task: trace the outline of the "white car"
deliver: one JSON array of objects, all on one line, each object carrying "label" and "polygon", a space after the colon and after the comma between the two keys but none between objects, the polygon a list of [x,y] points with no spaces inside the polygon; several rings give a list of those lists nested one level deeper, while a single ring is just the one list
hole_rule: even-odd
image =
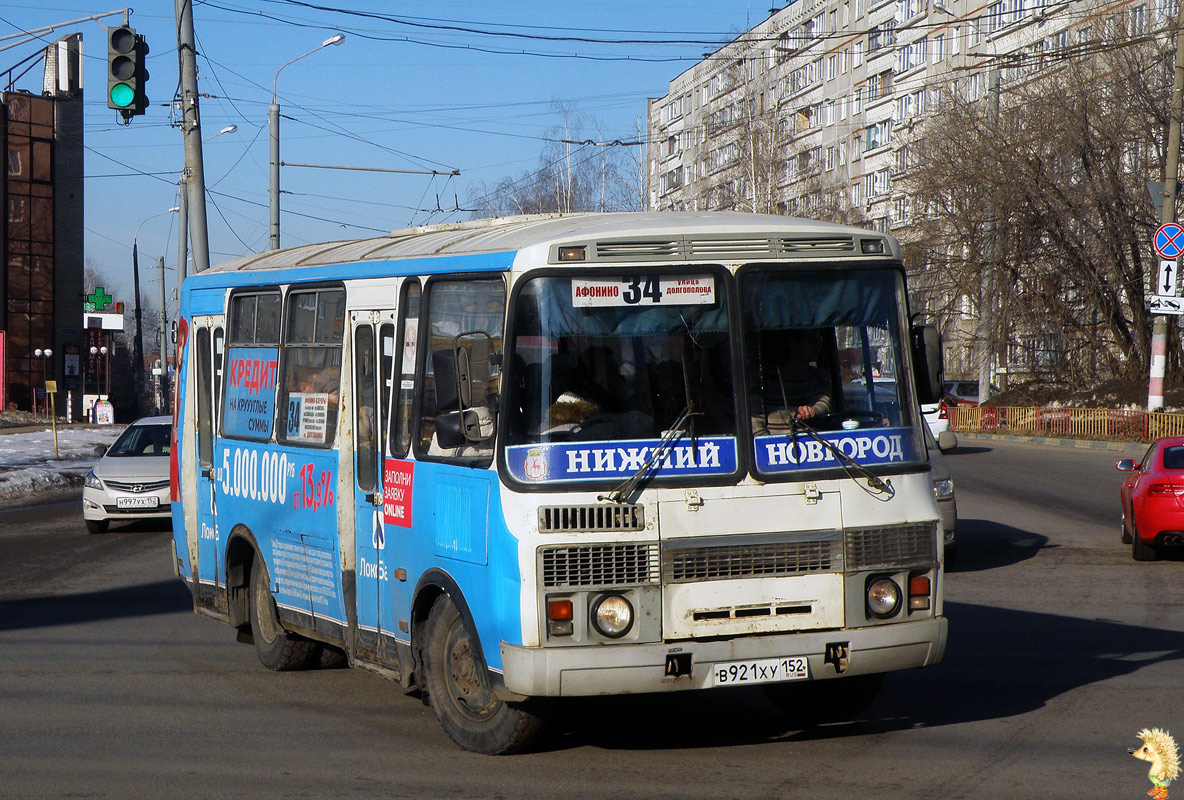
[{"label": "white car", "polygon": [[927,404],[921,404],[921,408],[922,414],[934,438],[937,439],[941,433],[949,430],[949,422],[948,415],[945,404],[941,402]]},{"label": "white car", "polygon": [[145,417],[129,425],[108,449],[96,448],[96,454],[103,455],[98,464],[85,476],[83,492],[83,516],[89,533],[104,533],[112,521],[130,521],[144,519],[167,519],[171,517],[170,486],[171,416]]}]

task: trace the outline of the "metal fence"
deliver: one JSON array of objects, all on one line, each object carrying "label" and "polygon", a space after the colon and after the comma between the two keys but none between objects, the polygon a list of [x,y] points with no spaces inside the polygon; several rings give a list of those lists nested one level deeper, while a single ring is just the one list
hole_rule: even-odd
[{"label": "metal fence", "polygon": [[971,432],[1002,432],[1033,435],[1048,435],[1131,441],[1152,441],[1163,436],[1184,435],[1184,414],[1100,409],[1085,409],[1050,407],[974,407],[961,406],[948,408],[950,426],[954,431]]}]

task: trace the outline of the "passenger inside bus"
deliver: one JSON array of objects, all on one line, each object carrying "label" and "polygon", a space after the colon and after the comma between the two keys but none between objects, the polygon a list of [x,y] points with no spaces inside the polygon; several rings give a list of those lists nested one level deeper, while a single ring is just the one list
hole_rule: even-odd
[{"label": "passenger inside bus", "polygon": [[784,353],[784,357],[762,368],[762,384],[758,396],[754,398],[753,435],[777,434],[790,431],[795,420],[809,420],[831,414],[834,410],[832,375],[819,365],[822,340],[821,334],[815,330],[790,330],[781,338],[773,351]]}]

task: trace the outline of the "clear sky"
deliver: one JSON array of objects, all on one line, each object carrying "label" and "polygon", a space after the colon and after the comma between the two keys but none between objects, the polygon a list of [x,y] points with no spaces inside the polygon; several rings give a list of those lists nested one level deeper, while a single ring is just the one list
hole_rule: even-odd
[{"label": "clear sky", "polygon": [[[670,80],[738,33],[767,16],[770,4],[736,0],[455,0],[451,2],[382,2],[378,0],[194,0],[212,264],[268,247],[268,109],[277,68],[339,31],[347,35],[343,45],[325,48],[283,69],[278,81],[282,161],[405,169],[461,170],[457,178],[284,168],[281,175],[282,245],[372,236],[408,226],[468,219],[469,214],[435,210],[465,207],[470,188],[531,171],[560,120],[552,105],[559,100],[594,118],[600,130],[584,130],[586,139],[635,141],[647,97],[665,95]],[[135,6],[130,23],[150,44],[149,112],[125,127],[106,103],[106,37],[96,21],[67,26],[0,54],[0,68],[8,69],[53,40],[76,31],[84,35],[86,255],[119,293],[115,299],[131,300],[131,240],[138,226],[144,294],[156,297],[155,269],[143,270],[164,255],[171,295],[177,256],[176,215],[143,220],[176,205],[176,182],[184,160],[181,134],[169,103],[178,84],[174,8],[171,0],[152,0]],[[0,2],[0,36],[119,9],[117,5],[71,0],[28,0],[24,3]],[[43,69],[39,64],[14,86],[40,94]],[[103,19],[105,25],[119,25],[119,15]],[[211,139],[229,124],[238,130]]]}]

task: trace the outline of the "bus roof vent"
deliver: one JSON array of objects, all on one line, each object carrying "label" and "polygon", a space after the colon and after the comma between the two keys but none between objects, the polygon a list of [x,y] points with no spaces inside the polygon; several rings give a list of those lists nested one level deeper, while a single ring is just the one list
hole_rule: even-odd
[{"label": "bus roof vent", "polygon": [[805,253],[817,251],[846,252],[854,252],[855,248],[854,238],[849,236],[837,236],[839,237],[788,238],[780,240],[786,253]]},{"label": "bus roof vent", "polygon": [[678,240],[666,239],[664,240],[639,240],[631,241],[625,240],[596,242],[596,260],[635,260],[676,258],[681,254]]},{"label": "bus roof vent", "polygon": [[541,533],[639,531],[644,530],[644,507],[636,504],[602,504],[591,505],[541,506],[538,511],[539,529]]},{"label": "bus roof vent", "polygon": [[721,239],[693,239],[688,241],[688,256],[695,259],[729,257],[765,257],[776,254],[777,239],[771,240],[767,238],[745,239]]}]

